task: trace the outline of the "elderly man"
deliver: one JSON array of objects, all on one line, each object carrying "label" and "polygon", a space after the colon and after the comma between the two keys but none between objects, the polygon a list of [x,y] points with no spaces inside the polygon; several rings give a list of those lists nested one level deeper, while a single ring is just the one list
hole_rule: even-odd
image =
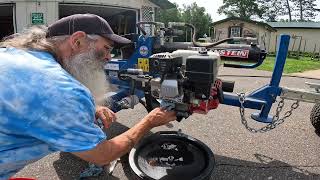
[{"label": "elderly man", "polygon": [[33,162],[50,153],[57,151],[70,152],[87,161],[100,165],[105,165],[125,154],[150,130],[154,127],[166,124],[171,121],[175,120],[175,113],[156,108],[129,130],[107,141],[105,134],[95,123],[95,118],[100,118],[106,128],[115,118],[114,112],[105,107],[99,106],[103,101],[101,97],[106,93],[107,85],[102,65],[111,58],[110,53],[113,47],[131,42],[129,40],[115,34],[105,20],[97,15],[87,14],[77,14],[63,18],[46,28],[33,28],[28,31],[12,36],[1,43],[0,54],[0,173],[0,179],[7,179],[27,164]]}]

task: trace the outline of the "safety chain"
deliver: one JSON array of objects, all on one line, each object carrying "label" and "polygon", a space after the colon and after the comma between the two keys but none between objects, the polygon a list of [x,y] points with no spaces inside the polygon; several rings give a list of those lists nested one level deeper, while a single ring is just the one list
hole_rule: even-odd
[{"label": "safety chain", "polygon": [[240,111],[241,121],[243,125],[244,125],[246,129],[253,133],[264,133],[269,131],[275,128],[284,122],[286,118],[290,117],[292,114],[293,110],[297,109],[299,106],[299,100],[298,100],[292,104],[290,110],[287,111],[282,118],[279,117],[280,113],[283,109],[285,103],[283,97],[279,102],[276,110],[276,114],[273,116],[272,121],[273,122],[259,129],[257,129],[250,127],[249,126],[245,117],[245,110],[244,105],[245,99],[245,95],[244,93],[240,93],[239,95],[238,93],[240,105]]}]

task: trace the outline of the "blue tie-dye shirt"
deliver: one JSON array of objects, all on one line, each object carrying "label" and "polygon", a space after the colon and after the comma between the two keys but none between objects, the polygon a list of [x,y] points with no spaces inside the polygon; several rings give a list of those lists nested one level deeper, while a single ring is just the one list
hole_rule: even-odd
[{"label": "blue tie-dye shirt", "polygon": [[106,137],[102,130],[94,124],[95,106],[93,99],[88,89],[82,85],[63,69],[49,53],[37,51],[26,51],[13,48],[0,48],[0,179],[6,179],[11,176],[27,164],[33,162],[50,153],[57,151],[71,152],[84,151],[92,149]]}]

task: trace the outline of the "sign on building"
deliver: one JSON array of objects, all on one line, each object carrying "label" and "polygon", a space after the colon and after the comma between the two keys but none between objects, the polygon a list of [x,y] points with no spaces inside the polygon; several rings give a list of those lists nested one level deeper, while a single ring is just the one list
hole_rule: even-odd
[{"label": "sign on building", "polygon": [[34,25],[44,24],[44,17],[43,13],[31,13],[31,23]]}]

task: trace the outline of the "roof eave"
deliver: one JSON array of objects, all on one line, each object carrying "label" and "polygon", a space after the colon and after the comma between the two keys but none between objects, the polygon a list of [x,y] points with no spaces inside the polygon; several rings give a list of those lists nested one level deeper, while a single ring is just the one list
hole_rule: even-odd
[{"label": "roof eave", "polygon": [[273,27],[276,28],[280,28],[285,29],[283,28],[292,29],[320,29],[320,27]]},{"label": "roof eave", "polygon": [[269,30],[274,32],[278,31],[273,27],[266,23],[256,21],[250,20],[245,19],[237,17],[229,17],[222,20],[218,21],[217,21],[213,23],[212,22],[212,26],[226,22],[230,20],[239,20],[254,24],[258,25],[263,26],[267,29],[271,29]]},{"label": "roof eave", "polygon": [[162,9],[168,9],[176,7],[174,4],[167,0],[151,0],[149,1],[155,4],[161,8]]}]

